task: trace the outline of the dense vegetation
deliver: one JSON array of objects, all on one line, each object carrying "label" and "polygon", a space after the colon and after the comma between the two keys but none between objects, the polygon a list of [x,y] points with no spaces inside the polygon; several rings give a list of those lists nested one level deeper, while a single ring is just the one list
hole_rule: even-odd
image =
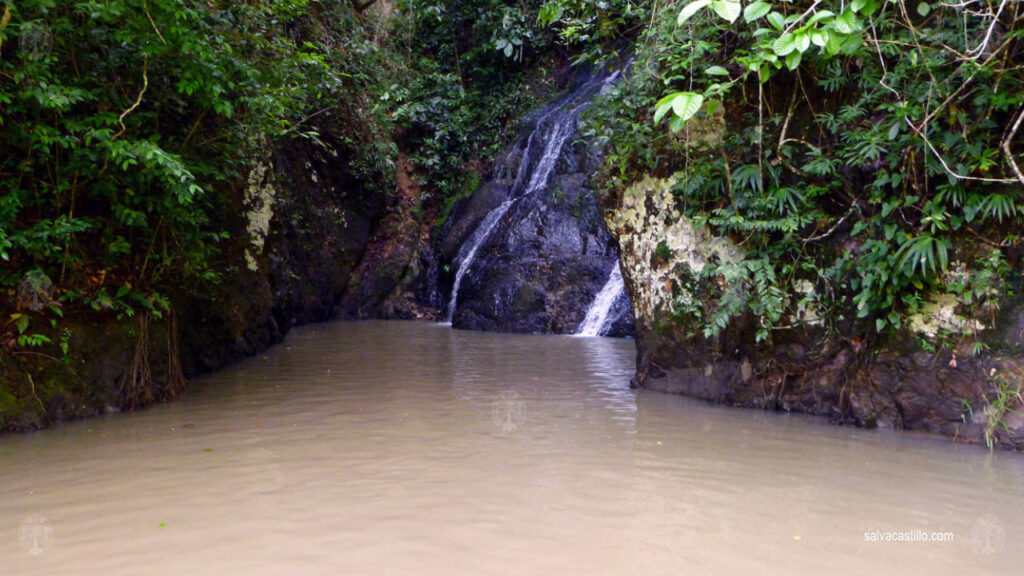
[{"label": "dense vegetation", "polygon": [[[514,136],[515,118],[545,90],[546,72],[551,69],[550,35],[534,21],[538,4],[482,0],[330,2],[311,0],[257,0],[213,3],[172,0],[0,0],[0,275],[0,289],[7,293],[0,303],[0,427],[7,416],[49,410],[50,401],[67,391],[52,373],[37,391],[30,379],[17,391],[2,381],[10,369],[41,373],[51,364],[70,366],[98,352],[74,348],[77,336],[116,317],[138,344],[128,380],[118,400],[126,408],[151,402],[145,358],[150,319],[173,321],[182,307],[216,309],[241,275],[262,265],[250,254],[250,241],[263,242],[267,221],[245,235],[244,217],[266,209],[267,203],[254,195],[275,171],[275,152],[299,145],[320,150],[344,166],[355,195],[386,206],[394,191],[397,159],[410,158],[425,193],[416,217],[447,212],[455,198],[472,190],[484,170],[482,160]],[[281,208],[303,203],[301,191],[284,186],[273,200]],[[68,395],[89,404],[87,387]]]},{"label": "dense vegetation", "polygon": [[610,148],[601,181],[611,196],[644,173],[680,175],[676,191],[682,211],[737,241],[746,252],[742,262],[707,267],[703,275],[727,280],[702,306],[681,308],[678,313],[698,318],[708,336],[718,333],[737,314],[752,314],[760,320],[760,340],[770,340],[774,331],[797,325],[797,306],[812,305],[831,327],[847,334],[884,335],[899,329],[929,301],[951,297],[965,315],[992,323],[998,299],[1019,286],[1024,199],[1024,107],[1024,14],[1019,3],[996,1],[945,3],[866,0],[739,3],[723,0],[660,4],[643,13],[629,3],[612,3],[610,14],[587,3],[555,1],[542,10],[570,43],[596,35],[611,22],[650,21],[638,40],[632,78],[596,115],[590,136],[607,139]]},{"label": "dense vegetation", "polygon": [[175,294],[214,295],[220,277],[241,264],[224,253],[228,238],[220,215],[231,212],[238,187],[271,149],[295,138],[320,143],[322,127],[328,126],[360,180],[383,196],[392,189],[394,161],[400,152],[411,156],[438,203],[446,203],[478,181],[478,161],[499,146],[515,112],[530,103],[516,87],[547,41],[532,18],[539,5],[509,4],[494,0],[401,4],[272,0],[220,3],[149,0],[77,1],[30,0],[0,3],[0,235],[0,283],[22,304],[4,330],[16,337],[15,348],[56,347],[53,338],[33,329],[46,319],[56,324],[63,309],[95,309],[129,317],[141,312],[160,316],[171,309]]}]

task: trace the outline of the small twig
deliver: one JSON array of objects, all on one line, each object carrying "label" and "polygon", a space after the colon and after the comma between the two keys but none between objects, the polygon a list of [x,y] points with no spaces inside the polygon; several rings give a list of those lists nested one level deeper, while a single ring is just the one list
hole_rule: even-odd
[{"label": "small twig", "polygon": [[42,409],[44,414],[48,414],[45,406],[37,394],[35,385],[31,375],[32,374],[26,373],[26,376],[30,384],[31,390],[33,396],[37,401]]},{"label": "small twig", "polygon": [[725,172],[728,196],[731,204],[735,203],[733,195],[734,191],[731,179],[731,172],[729,160],[726,150],[723,148],[719,150],[723,159],[725,167]]},{"label": "small twig", "polygon": [[147,0],[143,0],[143,8],[146,15],[154,30],[163,44],[166,46],[167,42],[162,35],[149,11],[148,7]]},{"label": "small twig", "polygon": [[190,130],[183,141],[182,145],[186,145],[191,139],[194,135],[202,120],[205,116],[206,111],[203,109],[197,117]]},{"label": "small twig", "polygon": [[976,53],[975,59],[976,58],[980,57],[988,46],[992,34],[996,26],[998,25],[1001,14],[1007,3],[1007,0],[1002,0],[997,11],[993,17],[991,24],[990,24],[982,41],[977,48],[969,51],[969,53]]},{"label": "small twig", "polygon": [[21,356],[26,355],[39,356],[62,364],[61,360],[49,354],[39,352],[24,350],[17,351],[11,352],[11,356]]},{"label": "small twig", "polygon": [[[1005,48],[1012,42],[1008,40],[998,47],[967,79],[963,81],[957,89],[952,93],[938,106],[929,113],[921,123],[922,129],[942,110],[951,102],[972,82],[979,72],[983,69]],[[916,128],[914,131],[919,132]]]},{"label": "small twig", "polygon": [[282,135],[290,133],[296,130],[300,126],[306,122],[319,115],[332,110],[336,107],[332,105],[321,109],[314,112],[302,118],[293,124],[289,129],[285,131]]},{"label": "small twig", "polygon": [[1002,143],[1002,149],[1007,160],[1013,171],[1016,175],[1021,184],[1024,184],[1024,175],[1014,159],[1011,152],[1010,145],[1022,123],[1024,119],[1024,108],[1023,106],[1010,131]]},{"label": "small twig", "polygon": [[802,21],[809,15],[814,12],[816,7],[820,4],[822,0],[815,0],[815,2],[796,20],[792,23],[783,31],[782,35],[789,33],[794,27]]},{"label": "small twig", "polygon": [[805,244],[826,238],[832,235],[854,211],[856,207],[856,203],[850,207],[850,208],[845,215],[844,215],[827,231],[821,234],[807,238],[802,241]]},{"label": "small twig", "polygon": [[[1006,178],[989,178],[969,176],[960,174],[953,171],[940,153],[932,144],[924,131],[918,133],[928,148],[939,161],[948,174],[959,180],[976,181],[998,183],[1016,183],[1018,179]],[[913,131],[918,132],[913,123],[909,118],[904,118]]]},{"label": "small twig", "polygon": [[137,109],[141,103],[143,96],[148,88],[148,77],[147,73],[148,67],[148,56],[145,56],[142,74],[143,78],[143,86],[138,95],[134,103],[127,109],[121,113],[118,119],[121,129],[117,134],[112,137],[111,141],[115,141],[126,132],[126,127],[123,120],[131,113]]},{"label": "small twig", "polygon": [[982,236],[972,229],[970,228],[966,228],[967,231],[974,236],[978,240],[995,248],[1002,248],[1000,243],[990,240]]},{"label": "small twig", "polygon": [[[0,18],[0,29],[5,29],[9,23],[11,19],[12,15],[10,5],[5,3],[4,8],[3,14]],[[3,40],[0,36],[0,48],[2,48]]]},{"label": "small twig", "polygon": [[782,152],[783,145],[790,140],[785,137],[791,120],[794,114],[796,106],[798,91],[800,86],[799,83],[794,85],[787,113],[782,126],[776,150],[776,156],[783,165],[799,176],[807,176],[803,171],[795,167],[784,159]]}]

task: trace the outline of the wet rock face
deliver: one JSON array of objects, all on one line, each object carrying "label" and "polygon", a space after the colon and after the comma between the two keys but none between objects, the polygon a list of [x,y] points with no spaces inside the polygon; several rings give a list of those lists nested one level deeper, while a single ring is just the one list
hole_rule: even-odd
[{"label": "wet rock face", "polygon": [[[521,199],[511,207],[491,237],[480,249],[460,289],[457,308],[452,320],[455,327],[468,329],[536,333],[573,333],[581,323],[590,305],[607,280],[618,257],[617,246],[604,225],[593,191],[583,186],[584,173],[576,172],[557,176],[549,191]],[[631,334],[631,314],[628,305],[618,311],[619,318],[608,335],[623,336]]]},{"label": "wet rock face", "polygon": [[[601,73],[582,79],[576,90],[526,120],[515,145],[503,155],[494,171],[494,177],[469,198],[458,204],[438,243],[447,270],[445,291],[450,294],[457,288],[455,307],[448,306],[453,326],[466,329],[534,333],[575,333],[598,293],[607,282],[618,259],[617,244],[608,231],[595,192],[587,185],[588,177],[596,171],[600,152],[576,141],[575,129],[580,112],[603,87],[615,80],[615,74]],[[627,297],[614,305],[606,335],[623,336],[632,335],[632,313]]]},{"label": "wet rock face", "polygon": [[334,317],[356,267],[363,258],[373,225],[385,208],[380,198],[351,175],[343,146],[328,150],[302,142],[292,142],[286,147],[267,151],[268,168],[259,169],[277,191],[271,212],[267,214],[258,252],[251,243],[252,203],[245,185],[226,194],[232,203],[223,210],[224,227],[232,233],[226,259],[247,264],[228,269],[210,300],[193,299],[180,306],[183,362],[186,373],[192,374],[215,370],[231,362],[256,353],[281,340],[292,326]]},{"label": "wet rock face", "polygon": [[798,319],[801,328],[773,334],[772,346],[756,345],[754,319],[742,316],[733,320],[716,339],[704,339],[698,317],[709,310],[709,300],[703,296],[707,280],[698,274],[709,259],[741,259],[742,253],[727,239],[714,236],[677,212],[671,192],[672,181],[647,178],[624,191],[616,209],[607,216],[622,249],[622,272],[634,303],[638,360],[634,385],[738,406],[822,415],[837,423],[926,431],[972,442],[984,442],[986,430],[1004,447],[1024,449],[1024,418],[1017,412],[998,413],[996,374],[1024,374],[1019,335],[1024,309],[1020,300],[1004,302],[1001,317],[991,335],[994,352],[981,359],[974,358],[967,343],[949,351],[938,345],[935,352],[923,352],[916,339],[928,336],[927,327],[953,316],[938,314],[915,323],[920,329],[883,342],[868,343],[856,335],[826,332],[808,294],[791,294],[792,301],[809,304]]},{"label": "wet rock face", "polygon": [[359,264],[353,271],[341,303],[342,316],[350,318],[408,319],[431,314],[421,309],[420,303],[436,308],[438,299],[423,290],[429,283],[429,275],[437,269],[429,242],[430,228],[416,209],[422,204],[422,191],[417,183],[411,162],[405,157],[400,157],[396,163],[396,191],[382,218],[375,223]]}]

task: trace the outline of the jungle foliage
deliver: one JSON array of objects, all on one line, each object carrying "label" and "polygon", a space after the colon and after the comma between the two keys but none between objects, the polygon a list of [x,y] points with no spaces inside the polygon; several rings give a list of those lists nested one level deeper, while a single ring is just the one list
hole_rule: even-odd
[{"label": "jungle foliage", "polygon": [[[216,3],[173,0],[0,0],[0,271],[0,288],[8,292],[6,333],[19,349],[50,343],[51,338],[33,339],[35,321],[56,325],[65,309],[94,310],[124,317],[166,314],[182,294],[215,298],[218,281],[243,266],[224,222],[238,213],[239,192],[255,165],[292,140],[301,139],[340,155],[359,182],[380,196],[392,193],[396,155],[412,157],[434,202],[444,203],[471,188],[478,176],[471,163],[495,151],[509,131],[513,114],[531,103],[517,87],[552,37],[534,21],[539,4],[483,0],[348,3],[311,0],[254,0]],[[49,290],[30,291],[31,306],[16,293],[34,278],[45,278]]]},{"label": "jungle foliage", "polygon": [[163,0],[77,1],[30,0],[3,4],[0,53],[0,258],[6,261],[0,283],[13,287],[29,271],[40,271],[52,278],[62,301],[132,314],[139,308],[159,314],[170,306],[163,292],[173,287],[195,289],[218,278],[217,257],[226,235],[213,218],[224,207],[223,189],[245,174],[262,138],[317,137],[304,123],[307,115],[337,95],[348,82],[344,68],[332,65],[332,54],[302,39],[299,23],[308,1],[226,3],[220,8],[204,3]]},{"label": "jungle foliage", "polygon": [[[758,340],[769,340],[774,331],[801,326],[799,308],[813,307],[815,321],[846,325],[845,333],[887,335],[898,330],[936,298],[953,296],[960,314],[988,323],[993,319],[999,297],[1019,288],[1024,220],[1024,6],[1007,0],[972,0],[957,3],[896,0],[738,2],[726,0],[659,3],[638,16],[635,7],[619,3],[618,11],[649,22],[639,37],[630,81],[595,110],[589,136],[606,140],[609,150],[600,180],[610,196],[644,174],[679,175],[676,193],[683,213],[734,239],[746,253],[738,264],[719,263],[704,270],[705,277],[729,280],[700,315],[706,336],[714,336],[737,314],[751,314],[759,320]],[[599,21],[605,12],[595,5],[553,0],[540,13],[571,39],[581,20]]]}]

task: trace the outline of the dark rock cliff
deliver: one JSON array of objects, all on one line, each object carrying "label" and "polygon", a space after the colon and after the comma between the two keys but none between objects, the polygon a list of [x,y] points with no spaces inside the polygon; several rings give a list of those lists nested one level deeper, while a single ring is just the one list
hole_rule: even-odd
[{"label": "dark rock cliff", "polygon": [[[454,328],[536,333],[574,333],[618,260],[617,244],[606,228],[595,192],[587,183],[600,161],[600,151],[577,140],[576,127],[580,112],[602,88],[617,78],[618,72],[600,72],[581,78],[575,89],[526,120],[516,141],[494,170],[494,177],[469,198],[459,203],[439,241],[439,250],[449,267],[447,293],[457,288],[457,297],[446,305]],[[618,314],[607,335],[621,336],[633,333],[628,303],[617,308]]]}]

